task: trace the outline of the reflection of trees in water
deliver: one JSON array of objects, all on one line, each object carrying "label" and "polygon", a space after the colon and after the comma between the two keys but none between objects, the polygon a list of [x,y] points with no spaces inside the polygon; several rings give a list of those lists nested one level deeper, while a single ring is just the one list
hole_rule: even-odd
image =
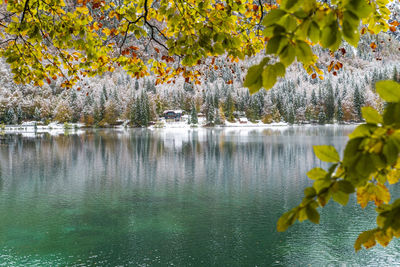
[{"label": "reflection of trees in water", "polygon": [[[305,172],[313,166],[321,164],[313,156],[311,144],[344,141],[344,139],[333,139],[329,130],[322,131],[326,136],[319,136],[316,129],[289,129],[285,130],[226,130],[204,129],[174,132],[139,129],[124,132],[110,131],[89,131],[84,135],[52,136],[46,135],[35,139],[25,138],[21,136],[10,136],[6,146],[0,146],[0,174],[3,182],[0,191],[0,210],[5,216],[0,224],[0,228],[13,225],[12,220],[18,219],[18,228],[41,234],[42,229],[34,228],[43,224],[52,231],[43,238],[47,242],[39,243],[32,237],[34,247],[47,246],[53,253],[55,248],[64,252],[65,248],[78,250],[66,253],[87,256],[89,251],[118,251],[122,258],[153,257],[148,253],[156,247],[168,257],[181,256],[183,261],[173,258],[175,265],[185,265],[184,258],[189,256],[206,261],[204,265],[216,265],[223,258],[226,262],[239,263],[246,256],[255,260],[254,265],[270,266],[269,259],[282,257],[271,254],[281,251],[284,255],[287,251],[286,245],[298,242],[289,240],[276,249],[278,242],[282,237],[275,232],[276,220],[283,211],[297,203],[305,186]],[[304,234],[306,242],[299,247],[311,248],[310,238]],[[77,246],[76,242],[89,245]],[[19,214],[12,214],[13,209]]]},{"label": "reflection of trees in water", "polygon": [[[227,192],[245,189],[263,191],[269,186],[281,186],[287,189],[296,187],[296,183],[304,180],[304,173],[313,166],[320,165],[313,155],[312,144],[325,143],[332,138],[332,133],[341,134],[343,129],[311,128],[290,128],[286,131],[275,132],[270,130],[244,131],[207,130],[203,129],[168,135],[162,132],[139,129],[126,132],[108,131],[90,131],[82,135],[53,136],[45,135],[39,138],[25,138],[17,135],[9,138],[8,145],[0,147],[1,164],[6,177],[15,177],[12,182],[15,186],[19,183],[41,183],[45,188],[63,181],[72,183],[72,187],[91,186],[99,189],[111,186],[119,187],[130,186],[147,186],[160,188],[171,186],[199,185],[209,187],[217,187]],[[10,185],[10,181],[5,181],[4,186]],[[322,130],[323,136],[317,134]],[[25,173],[29,169],[29,174]]]}]

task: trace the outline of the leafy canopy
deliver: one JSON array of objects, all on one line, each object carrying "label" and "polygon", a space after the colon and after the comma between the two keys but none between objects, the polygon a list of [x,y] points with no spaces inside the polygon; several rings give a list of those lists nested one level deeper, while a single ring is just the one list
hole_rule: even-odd
[{"label": "leafy canopy", "polygon": [[108,71],[113,71],[116,66],[122,67],[131,75],[138,78],[150,74],[158,76],[157,83],[167,82],[178,75],[182,75],[188,80],[193,80],[198,83],[201,72],[195,68],[206,58],[226,54],[232,61],[253,55],[265,47],[260,24],[263,13],[277,6],[267,4],[255,5],[259,2],[202,0],[126,0],[122,1],[90,0],[65,1],[61,0],[0,0],[0,36],[3,40],[0,44],[0,54],[9,63],[17,83],[34,83],[40,86],[46,81],[50,82],[60,77],[64,80],[63,87],[72,87],[81,77],[98,75]]}]

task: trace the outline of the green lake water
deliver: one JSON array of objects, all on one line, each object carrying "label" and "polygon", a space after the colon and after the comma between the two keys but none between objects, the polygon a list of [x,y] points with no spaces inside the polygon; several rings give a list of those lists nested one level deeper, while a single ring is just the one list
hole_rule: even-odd
[{"label": "green lake water", "polygon": [[[354,253],[353,245],[359,231],[375,227],[372,204],[363,210],[356,205],[353,197],[345,208],[331,201],[321,213],[321,224],[299,223],[284,233],[276,232],[276,222],[281,214],[301,201],[303,189],[311,184],[305,174],[310,168],[322,165],[313,155],[312,144],[334,144],[342,154],[347,136],[355,126],[305,126],[274,129],[241,129],[149,130],[141,129],[122,131],[90,131],[80,134],[26,136],[22,135],[6,135],[0,137],[0,266],[396,266],[400,265],[400,243],[396,239],[386,248],[378,247]],[[393,196],[400,197],[400,189],[394,187]]]}]

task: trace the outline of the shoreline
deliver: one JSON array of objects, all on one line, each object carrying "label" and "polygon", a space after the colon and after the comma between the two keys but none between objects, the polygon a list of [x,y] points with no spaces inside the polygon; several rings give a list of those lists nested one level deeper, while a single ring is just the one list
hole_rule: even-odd
[{"label": "shoreline", "polygon": [[48,133],[52,134],[75,133],[83,133],[87,130],[124,130],[138,129],[161,130],[183,130],[214,129],[285,129],[291,127],[324,127],[347,126],[356,126],[361,123],[346,123],[340,124],[336,123],[330,124],[314,124],[310,123],[304,124],[292,124],[281,122],[279,123],[273,123],[269,124],[259,123],[248,123],[244,124],[238,123],[227,123],[224,125],[209,126],[201,125],[191,125],[180,123],[173,123],[165,125],[162,127],[154,127],[154,125],[146,127],[115,126],[113,127],[87,127],[82,124],[77,123],[75,124],[57,124],[33,126],[31,125],[6,125],[0,129],[0,134],[39,134]]}]

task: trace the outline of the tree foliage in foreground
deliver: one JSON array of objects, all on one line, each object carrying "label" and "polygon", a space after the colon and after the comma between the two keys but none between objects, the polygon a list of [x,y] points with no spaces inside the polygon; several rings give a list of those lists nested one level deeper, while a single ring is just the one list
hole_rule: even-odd
[{"label": "tree foliage in foreground", "polygon": [[[157,76],[157,82],[169,82],[178,75],[183,75],[187,81],[191,80],[198,84],[202,72],[198,68],[207,58],[225,54],[232,60],[242,59],[246,56],[252,56],[264,48],[266,55],[260,63],[249,68],[244,84],[252,93],[273,87],[279,77],[284,77],[287,67],[295,61],[301,62],[312,78],[324,76],[311,47],[318,45],[333,52],[339,49],[343,40],[354,46],[358,44],[360,35],[369,32],[373,34],[388,30],[395,31],[399,23],[393,20],[389,25],[390,12],[387,6],[390,0],[334,0],[328,1],[306,0],[286,0],[276,1],[277,5],[265,1],[165,0],[123,0],[119,5],[101,0],[79,0],[71,4],[58,0],[0,0],[0,35],[2,39],[0,53],[10,65],[16,82],[42,84],[60,76],[64,78],[63,87],[71,87],[83,76],[93,76],[112,70],[117,66],[123,67],[131,76],[142,77],[151,73]],[[316,181],[312,187],[306,188],[304,201],[297,207],[282,216],[278,223],[278,231],[284,231],[297,220],[308,220],[319,223],[318,207],[323,207],[331,198],[345,206],[350,194],[357,192],[358,203],[363,207],[373,200],[377,208],[377,228],[361,233],[355,244],[356,251],[363,246],[369,248],[378,242],[385,246],[392,238],[400,236],[400,199],[390,203],[390,194],[385,184],[394,184],[399,180],[400,122],[400,85],[394,82],[378,82],[377,87],[378,94],[388,103],[382,116],[371,108],[362,108],[362,114],[367,123],[358,127],[351,135],[342,160],[332,146],[315,146],[315,153],[321,160],[334,163],[327,171],[316,167],[307,174]],[[333,60],[327,70],[342,68],[342,64]],[[210,108],[207,116],[213,117],[215,112]],[[371,43],[372,50],[378,46]]]},{"label": "tree foliage in foreground", "polygon": [[121,1],[87,0],[68,1],[60,0],[0,0],[0,55],[5,58],[10,65],[17,83],[34,83],[39,86],[61,77],[64,81],[62,86],[68,88],[73,87],[81,77],[98,75],[122,67],[130,75],[137,78],[151,74],[157,77],[157,83],[169,82],[179,75],[198,84],[202,72],[195,66],[200,66],[201,61],[208,57],[218,56],[226,53],[231,61],[253,55],[264,47],[264,40],[260,30],[260,23],[264,13],[275,6],[259,1],[236,1],[194,0],[185,1],[161,0],[127,0]]},{"label": "tree foliage in foreground", "polygon": [[388,103],[382,115],[370,107],[364,107],[361,111],[366,123],[360,125],[349,135],[350,139],[346,146],[342,160],[334,147],[330,146],[314,146],[314,152],[321,161],[332,163],[328,170],[320,168],[314,168],[307,173],[308,177],[314,181],[313,186],[304,189],[304,198],[300,205],[286,213],[279,219],[277,227],[278,231],[284,231],[297,220],[301,222],[307,219],[314,223],[319,223],[320,217],[317,208],[323,207],[332,199],[342,205],[347,205],[350,194],[357,193],[357,202],[363,209],[372,201],[376,205],[377,217],[377,228],[361,233],[355,243],[355,249],[360,250],[362,245],[366,248],[370,248],[378,242],[383,246],[387,245],[393,237],[400,237],[400,198],[389,204],[391,196],[385,184],[393,185],[399,181],[400,177],[400,84],[393,81],[381,81],[376,84],[378,94]]}]

